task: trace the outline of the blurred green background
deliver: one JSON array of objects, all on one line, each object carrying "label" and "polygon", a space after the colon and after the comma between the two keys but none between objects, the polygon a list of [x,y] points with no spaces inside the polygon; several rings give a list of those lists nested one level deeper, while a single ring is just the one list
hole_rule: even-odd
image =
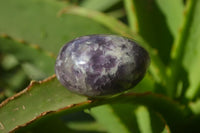
[{"label": "blurred green background", "polygon": [[[189,132],[196,133],[200,132],[198,125],[200,121],[200,99],[199,95],[200,85],[200,11],[200,1],[196,0],[87,0],[0,0],[0,103],[0,133],[15,132],[53,132],[92,133],[178,133]],[[89,101],[84,97],[68,92],[65,88],[61,86],[54,76],[54,66],[56,57],[61,47],[67,42],[77,37],[92,34],[117,34],[131,38],[147,49],[151,57],[151,65],[145,78],[135,88],[130,90],[130,95],[124,95],[114,98]]]}]

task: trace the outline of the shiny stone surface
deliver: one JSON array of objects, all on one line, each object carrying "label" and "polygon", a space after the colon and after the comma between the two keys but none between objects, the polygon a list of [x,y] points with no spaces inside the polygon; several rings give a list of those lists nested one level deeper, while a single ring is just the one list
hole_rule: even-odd
[{"label": "shiny stone surface", "polygon": [[144,49],[132,40],[128,39],[124,37],[113,35],[91,35],[77,38],[64,45],[59,54],[57,58],[56,63],[55,69],[58,80],[68,89],[73,92],[90,97],[94,97],[112,95],[129,89],[135,86],[144,76],[150,61],[149,56],[145,49]]}]

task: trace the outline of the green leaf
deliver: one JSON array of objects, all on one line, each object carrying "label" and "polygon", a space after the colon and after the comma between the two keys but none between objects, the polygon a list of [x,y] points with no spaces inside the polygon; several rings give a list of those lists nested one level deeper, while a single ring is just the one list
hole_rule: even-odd
[{"label": "green leaf", "polygon": [[134,9],[133,4],[133,0],[124,0],[124,5],[126,10],[128,22],[129,22],[129,27],[134,31],[138,33],[138,28],[137,19],[134,13],[135,12]]},{"label": "green leaf", "polygon": [[13,95],[17,92],[21,91],[21,89],[26,87],[29,83],[28,79],[27,81],[27,77],[26,73],[20,68],[18,67],[13,70],[9,71],[3,71],[0,77],[0,82],[1,80],[0,87],[0,103],[7,98]]},{"label": "green leaf", "polygon": [[151,122],[150,123],[151,119],[150,121],[150,115],[148,111],[145,107],[141,106],[135,111],[136,114],[138,123],[140,130],[141,133],[146,133],[144,132],[152,133]]},{"label": "green leaf", "polygon": [[150,69],[151,73],[156,81],[159,83],[161,83],[167,85],[166,83],[167,81],[166,69],[163,63],[160,59],[157,54],[139,35],[134,32],[126,25],[120,21],[111,16],[109,16],[100,12],[95,11],[84,8],[72,6],[68,6],[68,7],[64,9],[61,11],[61,15],[64,14],[73,14],[82,16],[90,18],[102,24],[107,27],[112,31],[120,35],[131,38],[137,42],[145,48],[146,48],[149,53],[151,57],[151,62]]},{"label": "green leaf", "polygon": [[[174,38],[175,38],[178,33],[178,30],[182,21],[183,17],[183,11],[184,7],[183,2],[182,0],[175,0],[177,1],[171,0],[156,0],[154,4],[154,1],[153,4],[155,7],[155,3],[159,8],[160,12],[162,13],[166,20],[167,26],[172,34]],[[134,10],[138,8],[133,6],[146,6],[146,3],[148,4],[147,6],[152,6],[152,3],[150,3],[147,1],[140,2],[140,4],[136,2],[134,5],[134,0],[124,0],[124,3],[127,14],[128,19],[131,29],[135,31],[135,32],[139,32],[139,30],[140,26],[144,25],[148,25],[148,23],[142,22],[139,24],[138,24],[141,17],[136,15],[139,15],[140,11],[138,12]],[[146,10],[141,11],[142,15],[144,13],[145,15]],[[157,10],[152,7],[152,10]],[[150,25],[155,25],[151,23]],[[149,22],[148,20],[147,22]]]},{"label": "green leaf", "polygon": [[157,4],[159,8],[166,20],[167,26],[169,28],[170,32],[173,36],[174,40],[179,32],[179,30],[181,26],[184,16],[183,12],[184,10],[184,2],[181,0],[156,0],[156,4]]},{"label": "green leaf", "polygon": [[99,105],[110,103],[122,103],[141,104],[153,109],[160,113],[163,117],[172,127],[177,125],[177,123],[179,124],[188,116],[188,112],[182,110],[184,109],[177,104],[163,96],[150,93],[130,93],[122,95],[117,97],[102,99],[98,99],[91,101],[87,101],[85,97],[80,96],[70,92],[60,84],[54,76],[43,81],[37,82],[32,82],[26,89],[12,97],[8,99],[0,104],[0,124],[2,125],[0,129],[4,133],[6,133],[11,130],[15,131],[25,126],[31,125],[32,123],[37,122],[45,118],[49,118],[50,116],[66,114],[77,111],[93,107]]},{"label": "green leaf", "polygon": [[27,85],[26,82],[27,84],[26,79],[27,77],[23,70],[20,69],[18,70],[14,73],[7,75],[1,75],[5,77],[3,78],[7,78],[3,80],[5,80],[5,81],[8,85],[9,86],[5,88],[12,90],[14,92],[19,92],[19,89],[21,89],[20,86],[21,88],[23,84],[23,88],[25,83],[25,87]]},{"label": "green leaf", "polygon": [[61,16],[65,16],[70,14],[82,16],[88,18],[90,18],[90,20],[94,20],[99,23],[102,24],[108,28],[112,31],[123,36],[136,39],[141,39],[138,35],[130,30],[125,24],[119,21],[113,17],[97,11],[84,8],[75,6],[67,6],[67,7],[62,9],[60,13]]},{"label": "green leaf", "polygon": [[[105,128],[103,127],[98,123],[94,120],[95,121],[90,121],[86,120],[84,121],[80,121],[80,119],[79,119],[75,122],[68,122],[67,125],[73,132],[74,130],[74,133],[82,133],[80,132],[91,133],[89,132],[94,133],[92,132],[97,133],[102,133],[106,132]],[[80,118],[79,116],[78,118]]]},{"label": "green leaf", "polygon": [[200,99],[199,98],[195,101],[191,101],[189,104],[189,106],[191,110],[194,114],[199,115],[200,113]]},{"label": "green leaf", "polygon": [[[159,1],[159,0],[152,1],[148,1],[142,0],[144,1],[138,0],[133,0],[133,6],[132,10],[134,11],[134,16],[129,17],[129,19],[134,18],[136,18],[134,24],[135,22],[134,26],[138,26],[134,29],[138,29],[138,33],[142,36],[144,40],[146,40],[153,48],[157,49],[158,54],[161,58],[164,63],[166,64],[169,62],[170,52],[174,37],[177,32],[182,19],[183,3],[182,5],[181,0],[175,0],[177,1],[171,0],[167,0],[163,1],[163,0]],[[171,19],[172,15],[175,18]]]},{"label": "green leaf", "polygon": [[71,130],[65,125],[66,124],[62,122],[62,120],[57,117],[52,117],[54,118],[49,118],[49,119],[45,121],[41,121],[38,125],[37,123],[37,126],[35,126],[29,129],[30,128],[26,128],[16,131],[16,133],[26,133],[30,132],[35,133],[57,133],[55,132],[62,133],[71,132]]},{"label": "green leaf", "polygon": [[[9,92],[15,93],[16,92],[21,90],[19,89],[26,87],[27,85],[27,76],[25,72],[21,69],[19,62],[16,58],[15,56],[10,53],[3,54],[0,49],[0,52],[2,55],[0,63],[0,69],[1,73],[0,78],[1,83],[0,84],[0,91],[5,94],[6,97],[10,96],[12,95],[7,95],[6,91]],[[0,48],[1,50],[1,45]]]},{"label": "green leaf", "polygon": [[161,133],[162,131],[166,131],[167,133],[171,133],[170,132],[169,128],[167,124],[163,118],[160,114],[156,113],[153,111],[149,110],[144,106],[139,106],[135,111],[134,109],[134,113],[135,113],[138,124],[139,129],[141,133],[147,133],[145,132],[152,133]]},{"label": "green leaf", "polygon": [[[91,109],[91,113],[95,118],[102,126],[103,127],[108,131],[106,132],[113,133],[131,133],[131,132],[128,128],[126,124],[127,124],[128,121],[126,121],[126,123],[122,120],[114,113],[114,111],[111,106],[107,105],[102,105],[104,106],[99,106]],[[119,109],[122,111],[122,108]],[[127,110],[128,112],[130,111],[128,110]],[[127,119],[130,120],[132,119]],[[133,124],[132,126],[134,126]]]},{"label": "green leaf", "polygon": [[[169,84],[172,86],[170,87],[172,90],[169,89],[169,93],[172,93],[169,95],[174,95],[177,91],[181,91],[182,96],[187,88],[187,90],[185,96],[185,97],[189,99],[193,99],[199,87],[199,72],[200,52],[199,54],[198,50],[200,47],[200,40],[198,36],[200,33],[199,22],[200,18],[199,13],[200,2],[191,0],[187,2],[187,3],[184,20],[181,31],[177,37],[174,44],[171,54],[172,61],[171,66],[170,80]],[[180,90],[176,89],[178,85],[179,84],[183,84]],[[188,86],[188,79],[189,81],[189,89]]]},{"label": "green leaf", "polygon": [[127,133],[133,133],[131,132],[138,133],[147,133],[145,132],[152,133],[159,133],[163,131],[163,130],[167,130],[168,133],[170,132],[168,126],[162,117],[158,114],[152,111],[148,111],[144,106],[140,106],[134,105],[130,103],[114,103],[114,104],[99,106],[91,109],[91,113],[102,126],[103,127],[110,133],[122,133],[120,132]]},{"label": "green leaf", "polygon": [[155,92],[155,87],[156,89],[155,82],[149,74],[147,74],[137,86],[130,90],[130,92],[140,93],[144,93],[150,91],[151,92]]},{"label": "green leaf", "polygon": [[171,53],[171,60],[169,76],[170,78],[169,83],[170,87],[168,90],[168,94],[173,97],[175,97],[176,94],[178,98],[179,97],[185,94],[183,94],[187,86],[188,78],[187,74],[184,69],[183,66],[183,58],[185,53],[184,52],[188,37],[189,30],[191,25],[191,19],[192,19],[194,14],[193,14],[195,7],[196,1],[190,0],[192,1],[187,1],[187,3],[185,9],[185,16],[182,24],[181,29],[175,41],[174,42],[173,47]]},{"label": "green leaf", "polygon": [[45,119],[43,119],[38,122],[34,122],[31,126],[29,125],[23,128],[16,130],[16,133],[25,133],[29,132],[40,133],[49,133],[53,132],[66,133],[66,132],[73,133],[103,133],[107,131],[101,126],[101,125],[96,122],[94,118],[89,115],[88,113],[84,113],[83,111],[80,111],[76,112],[71,112],[70,114],[66,115],[59,117],[61,116],[54,115],[53,117],[49,117]]},{"label": "green leaf", "polygon": [[81,6],[86,8],[100,11],[104,11],[108,9],[112,6],[121,1],[122,0],[100,0],[102,1],[96,0],[84,0],[81,4]]},{"label": "green leaf", "polygon": [[200,13],[199,15],[200,9],[200,1],[195,1],[194,4],[193,9],[193,13],[189,21],[190,21],[190,25],[188,25],[189,30],[188,31],[186,34],[187,34],[187,38],[186,42],[183,42],[185,46],[183,62],[183,65],[187,72],[188,72],[189,84],[188,90],[186,92],[185,97],[189,99],[193,99],[197,94],[200,89],[200,68],[199,70],[200,62],[200,50],[199,52],[200,46],[200,37],[199,39],[200,31]]},{"label": "green leaf", "polygon": [[42,116],[49,112],[57,110],[64,107],[85,101],[86,101],[86,98],[77,95],[69,92],[69,91],[60,84],[54,76],[44,81],[37,83],[39,82],[32,82],[26,89],[12,97],[0,104],[0,123],[3,125],[1,129],[0,128],[1,132],[6,133],[12,130],[18,126],[23,124],[28,123],[33,120],[40,116]]},{"label": "green leaf", "polygon": [[[48,55],[48,53],[37,48],[32,47],[31,45],[24,42],[22,43],[7,36],[3,37],[4,36],[0,36],[0,44],[3,44],[1,45],[0,46],[0,52],[4,54],[9,54],[7,53],[14,55],[15,57],[23,67],[27,66],[27,63],[31,64],[35,69],[35,71],[31,71],[31,69],[27,70],[28,75],[31,75],[35,74],[35,76],[38,72],[38,75],[34,77],[32,75],[31,77],[31,78],[36,79],[42,79],[53,74],[54,74],[54,70],[55,58],[52,57]],[[34,72],[39,71],[36,73]]]},{"label": "green leaf", "polygon": [[57,54],[62,45],[71,40],[77,37],[90,34],[111,33],[110,31],[101,25],[89,19],[78,16],[71,15],[59,16],[58,12],[67,5],[62,2],[51,0],[20,0],[16,1],[10,0],[0,0],[0,34],[7,34],[19,40],[24,40],[31,44],[37,44],[43,49],[49,52],[54,52],[52,53]]},{"label": "green leaf", "polygon": [[15,58],[16,57],[11,54],[6,54],[2,57],[1,62],[1,64],[2,68],[6,70],[10,70],[14,68],[18,65],[19,65],[19,63],[17,59]]}]

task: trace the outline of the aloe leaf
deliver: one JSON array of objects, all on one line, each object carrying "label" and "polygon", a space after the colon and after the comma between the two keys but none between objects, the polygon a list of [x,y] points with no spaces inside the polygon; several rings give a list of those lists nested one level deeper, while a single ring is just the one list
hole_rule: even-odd
[{"label": "aloe leaf", "polygon": [[[181,88],[181,93],[183,96],[186,89],[185,97],[188,99],[192,99],[194,98],[199,87],[199,78],[200,78],[198,73],[200,72],[198,68],[199,66],[200,59],[200,55],[197,49],[199,49],[200,44],[200,40],[198,36],[200,34],[199,21],[200,15],[199,17],[199,12],[200,2],[191,0],[187,2],[187,8],[186,6],[185,16],[181,31],[177,37],[173,47],[171,56],[172,60],[171,67],[171,72],[170,79],[171,79],[169,83],[171,86],[172,91],[169,88],[169,93],[171,93],[171,95],[175,94],[178,89],[176,89],[178,85],[178,83],[182,83],[183,84]],[[189,81],[189,87],[187,83],[187,82]]]},{"label": "aloe leaf", "polygon": [[[0,70],[2,74],[1,73],[0,78],[1,82],[0,87],[2,90],[2,91],[6,91],[6,89],[7,89],[14,92],[19,91],[18,89],[21,87],[22,83],[24,85],[25,83],[27,87],[26,80],[27,77],[26,74],[19,66],[20,65],[18,61],[15,56],[9,53],[3,54],[0,49],[0,52],[2,55],[0,62]],[[1,45],[0,48],[1,50]]]},{"label": "aloe leaf", "polygon": [[93,34],[108,33],[113,33],[101,25],[89,19],[78,16],[72,15],[58,16],[58,12],[67,5],[62,2],[53,0],[20,0],[16,1],[8,0],[0,0],[0,34],[6,34],[16,39],[20,40],[24,40],[30,44],[36,44],[46,51],[51,52],[57,54],[62,45],[64,45],[66,42],[83,35]]},{"label": "aloe leaf", "polygon": [[[34,79],[42,79],[51,75],[55,72],[54,71],[55,58],[50,56],[48,53],[48,52],[40,50],[38,47],[35,48],[25,42],[20,42],[11,38],[12,37],[6,36],[0,36],[0,52],[3,54],[9,54],[7,53],[14,55],[21,65],[23,67],[27,66],[27,63],[31,64],[34,67],[35,71],[31,71],[30,66],[29,68],[26,72]],[[38,73],[38,75],[34,77],[32,77],[33,74],[37,75],[36,74]],[[36,72],[37,70],[38,72]]]},{"label": "aloe leaf", "polygon": [[184,68],[187,70],[188,74],[189,81],[189,85],[188,89],[185,94],[186,98],[191,99],[198,95],[197,94],[200,88],[200,74],[199,76],[200,70],[199,71],[200,61],[200,50],[199,52],[200,46],[200,37],[199,39],[200,31],[200,23],[199,25],[200,19],[200,13],[199,15],[200,9],[200,3],[199,1],[195,1],[197,2],[194,2],[193,13],[192,17],[190,18],[191,24],[189,28],[189,30],[187,34],[187,40],[185,46],[183,64]]},{"label": "aloe leaf", "polygon": [[[182,9],[183,5],[180,0],[175,1],[171,0],[159,1],[160,0],[150,1],[143,1],[133,0],[133,6],[132,10],[134,10],[134,16],[130,15],[133,16],[129,19],[134,18],[136,18],[136,22],[134,22],[134,26],[138,26],[135,28],[138,29],[138,33],[142,36],[144,40],[148,42],[153,48],[157,49],[158,54],[161,58],[164,63],[168,65],[170,57],[169,55],[173,41],[174,38],[173,33],[174,35],[177,33],[180,23],[181,25],[181,20],[183,8]],[[171,20],[171,16],[176,17],[172,19]],[[176,30],[174,31],[170,31],[171,29]]]},{"label": "aloe leaf", "polygon": [[134,105],[130,103],[113,103],[115,104],[99,106],[91,109],[91,113],[96,119],[108,132],[113,133],[118,133],[122,132],[127,133],[133,133],[131,132],[139,133],[139,132],[143,133],[147,132],[156,133],[164,131],[170,132],[170,130],[168,126],[164,120],[161,115],[158,114],[153,111],[149,111],[146,107]]},{"label": "aloe leaf", "polygon": [[[156,83],[150,75],[151,74],[146,74],[146,75],[138,85],[132,89],[129,90],[129,92],[140,93],[144,93],[149,91],[150,92],[156,92]],[[159,89],[161,89],[160,87]]]},{"label": "aloe leaf", "polygon": [[138,33],[138,29],[139,31],[138,27],[137,20],[135,13],[134,14],[135,10],[134,12],[133,0],[124,0],[124,4],[127,15],[127,18],[129,23],[129,27],[134,31]]},{"label": "aloe leaf", "polygon": [[128,103],[113,103],[115,104],[99,106],[91,109],[91,113],[103,127],[107,129],[107,131],[112,133],[123,132],[131,133],[133,132],[137,133],[141,132],[142,133],[148,132],[157,133],[166,130],[170,132],[168,126],[161,116],[152,111],[148,111],[144,106],[138,106]]},{"label": "aloe leaf", "polygon": [[160,113],[166,121],[170,123],[170,127],[176,126],[176,125],[181,123],[189,113],[182,110],[184,109],[177,104],[163,96],[150,93],[131,93],[112,98],[95,100],[91,101],[87,101],[85,97],[79,96],[75,94],[71,93],[59,83],[54,76],[44,81],[39,82],[32,82],[29,87],[21,92],[1,103],[0,108],[0,123],[2,126],[2,132],[15,131],[20,129],[23,127],[39,121],[50,116],[61,114],[68,114],[77,111],[108,103],[117,103],[117,102],[121,103],[141,104],[153,109]]},{"label": "aloe leaf", "polygon": [[157,113],[156,113],[153,111],[149,110],[144,106],[139,106],[135,111],[134,109],[135,116],[136,114],[136,119],[138,124],[139,130],[142,133],[147,133],[145,132],[154,133],[159,133],[163,131],[167,131],[165,132],[170,133],[170,130],[166,122],[162,117],[162,116]]},{"label": "aloe leaf", "polygon": [[[66,123],[67,127],[68,127],[76,133],[81,132],[90,132],[88,133],[92,132],[99,133],[106,132],[105,128],[101,125],[89,114],[90,110],[87,109],[83,111],[88,113],[84,113],[88,115],[81,115],[82,110],[81,112],[77,112],[67,115],[64,116],[65,121],[66,120],[67,119],[67,122]],[[71,117],[74,116],[75,120]],[[67,118],[69,118],[68,120]]]},{"label": "aloe leaf", "polygon": [[[128,125],[125,125],[129,122],[128,121],[125,123],[120,119],[121,118],[117,116],[114,112],[114,111],[111,106],[107,105],[102,105],[104,106],[99,106],[91,109],[91,113],[95,118],[108,132],[113,133],[122,133],[120,132],[127,133],[131,133],[130,128],[129,130]],[[134,125],[131,126],[134,127]],[[130,118],[129,121],[131,120]],[[121,109],[122,111],[122,108]]]},{"label": "aloe leaf", "polygon": [[108,0],[110,1],[106,0],[100,0],[102,1],[96,0],[86,0],[82,1],[82,2],[80,6],[90,9],[101,11],[104,11],[108,9],[117,3],[121,1],[119,0]]},{"label": "aloe leaf", "polygon": [[184,14],[183,14],[185,6],[183,1],[181,0],[175,0],[177,1],[171,0],[156,0],[156,2],[160,10],[165,17],[167,25],[168,29],[169,27],[170,32],[172,35],[174,39],[175,39],[177,35],[179,32],[179,30],[181,26],[184,16]]},{"label": "aloe leaf", "polygon": [[191,109],[194,114],[199,115],[200,113],[200,99],[199,98],[195,101],[191,101],[189,104],[190,109]]},{"label": "aloe leaf", "polygon": [[152,133],[151,122],[150,123],[151,119],[150,121],[150,115],[148,111],[144,106],[140,106],[135,112],[137,117],[137,121],[139,126],[140,131],[142,132],[140,133],[143,133],[147,132]]},{"label": "aloe leaf", "polygon": [[40,123],[36,125],[38,126],[34,126],[31,128],[27,127],[25,128],[21,128],[21,129],[16,131],[15,133],[25,133],[29,132],[40,133],[52,133],[56,132],[61,133],[72,132],[72,130],[70,130],[64,122],[58,117],[52,117],[54,118],[49,118],[48,121],[44,121],[38,122]]},{"label": "aloe leaf", "polygon": [[[168,28],[169,26],[170,34],[171,32],[174,38],[175,38],[178,33],[178,29],[180,28],[180,25],[182,21],[183,17],[183,11],[184,7],[183,2],[182,0],[175,0],[177,1],[171,0],[156,0],[154,4],[158,4],[156,5],[158,6],[160,11],[165,17],[167,25]],[[139,11],[135,9],[138,7],[135,8],[134,6],[142,6],[146,6],[146,4],[150,4],[148,5],[151,6],[153,4],[146,1],[141,2],[141,5],[140,5],[136,2],[135,4],[134,1],[135,0],[125,0],[124,3],[128,18],[129,24],[132,30],[136,31],[134,32],[139,32],[140,25],[145,25],[145,22],[140,22],[142,23],[138,24],[139,22],[140,16],[136,16],[141,12],[136,12]],[[152,10],[154,10],[152,7]],[[147,26],[147,23],[146,24]]]},{"label": "aloe leaf", "polygon": [[7,54],[9,53],[2,55],[0,55],[4,57],[1,57],[1,65],[2,69],[7,70],[8,70],[8,71],[13,69],[19,65],[19,63],[17,59],[15,58],[16,57],[11,54]]},{"label": "aloe leaf", "polygon": [[6,76],[6,79],[2,80],[6,82],[6,84],[8,84],[8,86],[4,87],[11,90],[14,92],[18,92],[22,84],[24,88],[24,84],[27,85],[26,83],[28,82],[26,81],[27,79],[26,73],[21,69],[19,69],[15,71],[14,76],[13,73],[8,75],[2,75],[2,79],[3,77],[5,78]]},{"label": "aloe leaf", "polygon": [[0,123],[3,125],[1,131],[6,133],[17,127],[17,126],[25,124],[36,119],[39,117],[46,115],[49,111],[54,111],[64,107],[71,106],[76,103],[79,103],[87,100],[85,99],[87,98],[79,96],[75,94],[71,93],[59,83],[55,77],[56,76],[54,76],[40,82],[31,82],[31,84],[24,90],[17,94],[12,97],[11,97],[0,104]]},{"label": "aloe leaf", "polygon": [[[171,58],[170,75],[170,79],[169,83],[171,87],[170,88],[168,91],[168,93],[170,96],[175,97],[176,91],[179,89],[175,89],[178,87],[178,82],[182,83],[181,82],[181,77],[188,77],[185,75],[181,75],[181,73],[184,73],[184,69],[183,68],[182,63],[184,52],[185,46],[186,46],[185,44],[188,38],[187,38],[190,25],[191,25],[191,21],[190,20],[193,15],[194,8],[195,2],[196,1],[188,1],[186,5],[185,14],[185,15],[181,29],[173,45],[173,47],[171,53]],[[181,92],[179,92],[179,97],[180,95]],[[181,91],[181,89],[178,90]]]},{"label": "aloe leaf", "polygon": [[17,92],[21,91],[21,88],[25,88],[29,83],[29,81],[28,81],[26,73],[18,66],[14,68],[11,69],[13,70],[7,70],[9,71],[3,70],[1,70],[0,81],[1,81],[0,84],[0,103],[7,98],[13,95]]},{"label": "aloe leaf", "polygon": [[108,28],[112,31],[121,35],[124,36],[131,38],[135,37],[135,39],[139,38],[141,39],[138,35],[130,30],[125,24],[119,21],[113,17],[107,15],[103,13],[93,10],[80,7],[76,6],[67,6],[67,7],[60,11],[60,15],[63,16],[70,14],[84,16],[96,21],[101,24],[102,24]]}]

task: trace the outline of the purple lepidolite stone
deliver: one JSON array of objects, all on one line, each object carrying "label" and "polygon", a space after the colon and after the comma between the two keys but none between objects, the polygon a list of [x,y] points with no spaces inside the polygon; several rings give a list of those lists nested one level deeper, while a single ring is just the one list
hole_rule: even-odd
[{"label": "purple lepidolite stone", "polygon": [[59,54],[57,58],[55,68],[57,77],[60,82],[71,91],[76,93],[90,97],[94,97],[112,95],[129,89],[135,86],[144,76],[150,61],[149,56],[145,49],[144,49],[135,42],[134,41],[124,37],[113,35],[90,35],[77,38],[64,45]]}]

